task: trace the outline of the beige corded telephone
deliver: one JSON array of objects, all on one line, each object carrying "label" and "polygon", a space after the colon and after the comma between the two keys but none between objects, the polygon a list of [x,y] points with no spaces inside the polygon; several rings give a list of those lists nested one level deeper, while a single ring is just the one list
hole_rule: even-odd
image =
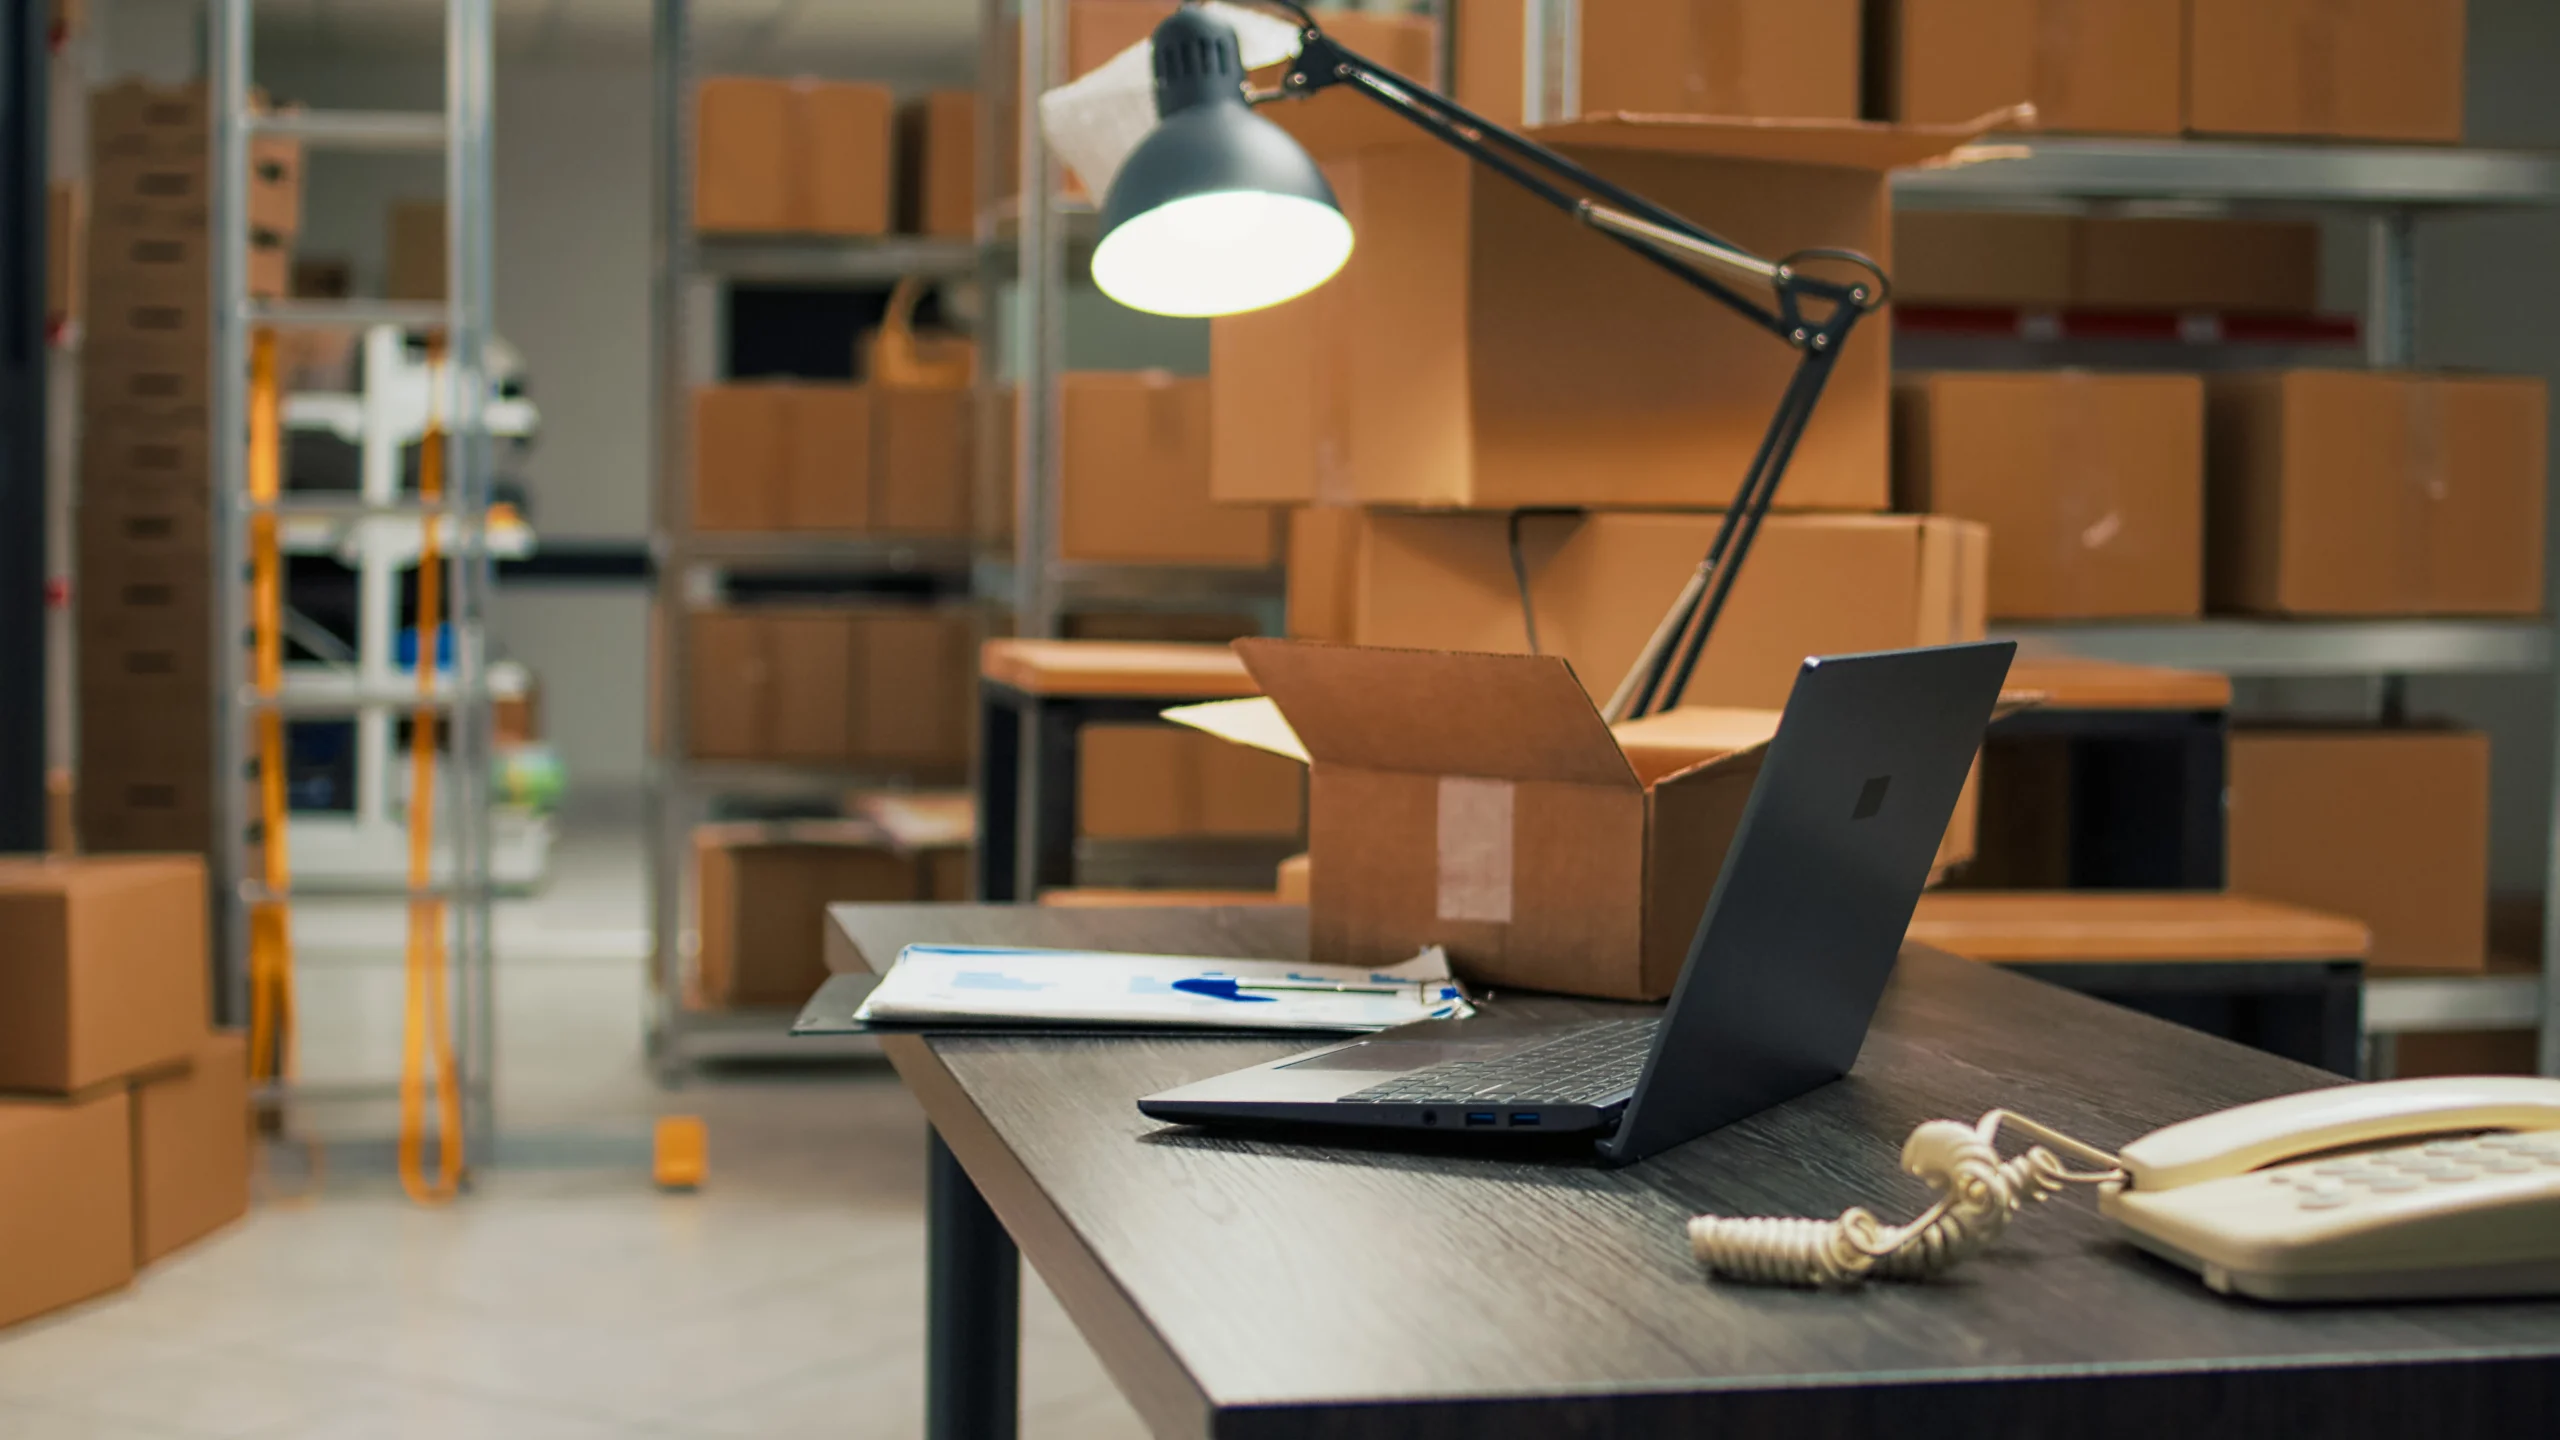
[{"label": "beige corded telephone", "polygon": [[[2212,1289],[2276,1302],[2560,1293],[2560,1079],[2461,1077],[2343,1086],[2291,1095],[2172,1125],[2135,1141],[2114,1157],[1996,1110],[1972,1128],[1941,1121],[1922,1126],[1904,1151],[1904,1166],[1942,1193],[1940,1201],[1911,1223],[1887,1229],[1861,1208],[1830,1221],[1698,1217],[1689,1230],[1698,1257],[1727,1277],[1780,1283],[1842,1285],[1874,1275],[1915,1279],[1940,1271],[1988,1244],[2021,1209],[2075,1182],[2099,1186],[2101,1212],[2132,1244],[2199,1273]],[[2072,1172],[2040,1145],[2004,1161],[1993,1147],[2005,1123],[2099,1168]]]}]

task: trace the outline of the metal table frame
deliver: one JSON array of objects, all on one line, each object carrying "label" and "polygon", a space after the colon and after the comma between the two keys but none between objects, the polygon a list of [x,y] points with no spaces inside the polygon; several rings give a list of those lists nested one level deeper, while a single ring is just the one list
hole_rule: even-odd
[{"label": "metal table frame", "polygon": [[1228,696],[1181,694],[1146,697],[1041,694],[982,677],[979,684],[980,770],[975,788],[977,812],[976,898],[988,901],[1033,901],[1043,889],[1074,885],[1079,803],[1080,731],[1093,724],[1161,724],[1164,708]]}]

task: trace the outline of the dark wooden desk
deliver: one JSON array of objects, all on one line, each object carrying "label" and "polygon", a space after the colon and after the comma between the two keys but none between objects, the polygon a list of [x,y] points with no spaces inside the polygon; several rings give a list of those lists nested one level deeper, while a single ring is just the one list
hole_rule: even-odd
[{"label": "dark wooden desk", "polygon": [[[1944,1282],[1829,1294],[1725,1286],[1705,1279],[1687,1252],[1682,1224],[1695,1211],[1829,1215],[1858,1202],[1899,1218],[1924,1198],[1894,1161],[1913,1124],[2008,1105],[2106,1147],[2186,1116],[2329,1081],[2320,1072],[1917,946],[1909,949],[1853,1077],[1637,1166],[1612,1173],[1568,1157],[1465,1157],[1398,1146],[1303,1145],[1157,1125],[1132,1107],[1139,1095],[1303,1048],[1290,1040],[889,1037],[884,1048],[935,1124],[931,1433],[939,1437],[1012,1434],[1017,1241],[1153,1431],[1162,1436],[1622,1436],[1877,1437],[2400,1440],[2560,1434],[2560,1302],[2280,1310],[2213,1296],[2188,1276],[2109,1242],[2088,1200],[2069,1196],[2026,1216],[1994,1252]],[[830,965],[886,964],[907,941],[1072,945],[1240,955],[1302,953],[1304,913],[1293,907],[1114,911],[985,906],[836,906],[829,912]]]}]

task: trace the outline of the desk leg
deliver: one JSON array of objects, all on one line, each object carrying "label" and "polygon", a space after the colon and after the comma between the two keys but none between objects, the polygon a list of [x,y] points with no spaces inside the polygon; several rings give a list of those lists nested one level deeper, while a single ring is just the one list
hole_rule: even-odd
[{"label": "desk leg", "polygon": [[1016,887],[1009,899],[1031,903],[1045,890],[1072,886],[1075,882],[1075,850],[1079,805],[1079,741],[1085,718],[1075,702],[1030,697],[1020,723],[1020,800],[1015,812],[1021,829],[1016,834]]},{"label": "desk leg", "polygon": [[1016,1246],[936,1131],[928,1141],[928,1305],[926,1435],[929,1440],[1012,1440],[1018,1424],[1019,1262]]},{"label": "desk leg", "polygon": [[1023,792],[1020,747],[1022,724],[1020,702],[981,681],[980,688],[979,775],[977,788],[977,839],[974,858],[976,899],[985,903],[1022,899],[1015,888],[1015,858]]}]

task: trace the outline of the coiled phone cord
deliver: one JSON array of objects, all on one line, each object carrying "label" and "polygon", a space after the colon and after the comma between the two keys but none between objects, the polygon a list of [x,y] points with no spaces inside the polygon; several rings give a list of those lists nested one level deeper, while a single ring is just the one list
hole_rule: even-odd
[{"label": "coiled phone cord", "polygon": [[[1694,1255],[1720,1277],[1750,1283],[1836,1288],[1855,1285],[1872,1276],[1916,1281],[1940,1274],[1992,1244],[2027,1203],[2040,1203],[2073,1184],[2098,1185],[2125,1178],[2116,1157],[2006,1110],[1992,1110],[1971,1127],[1942,1119],[1917,1126],[1902,1151],[1901,1166],[1940,1194],[1932,1207],[1902,1226],[1886,1227],[1863,1207],[1851,1207],[1836,1219],[1700,1216],[1689,1221],[1688,1232]],[[2003,1160],[1995,1142],[2005,1125],[2042,1142]],[[2102,1169],[2070,1170],[2048,1145]]]}]

